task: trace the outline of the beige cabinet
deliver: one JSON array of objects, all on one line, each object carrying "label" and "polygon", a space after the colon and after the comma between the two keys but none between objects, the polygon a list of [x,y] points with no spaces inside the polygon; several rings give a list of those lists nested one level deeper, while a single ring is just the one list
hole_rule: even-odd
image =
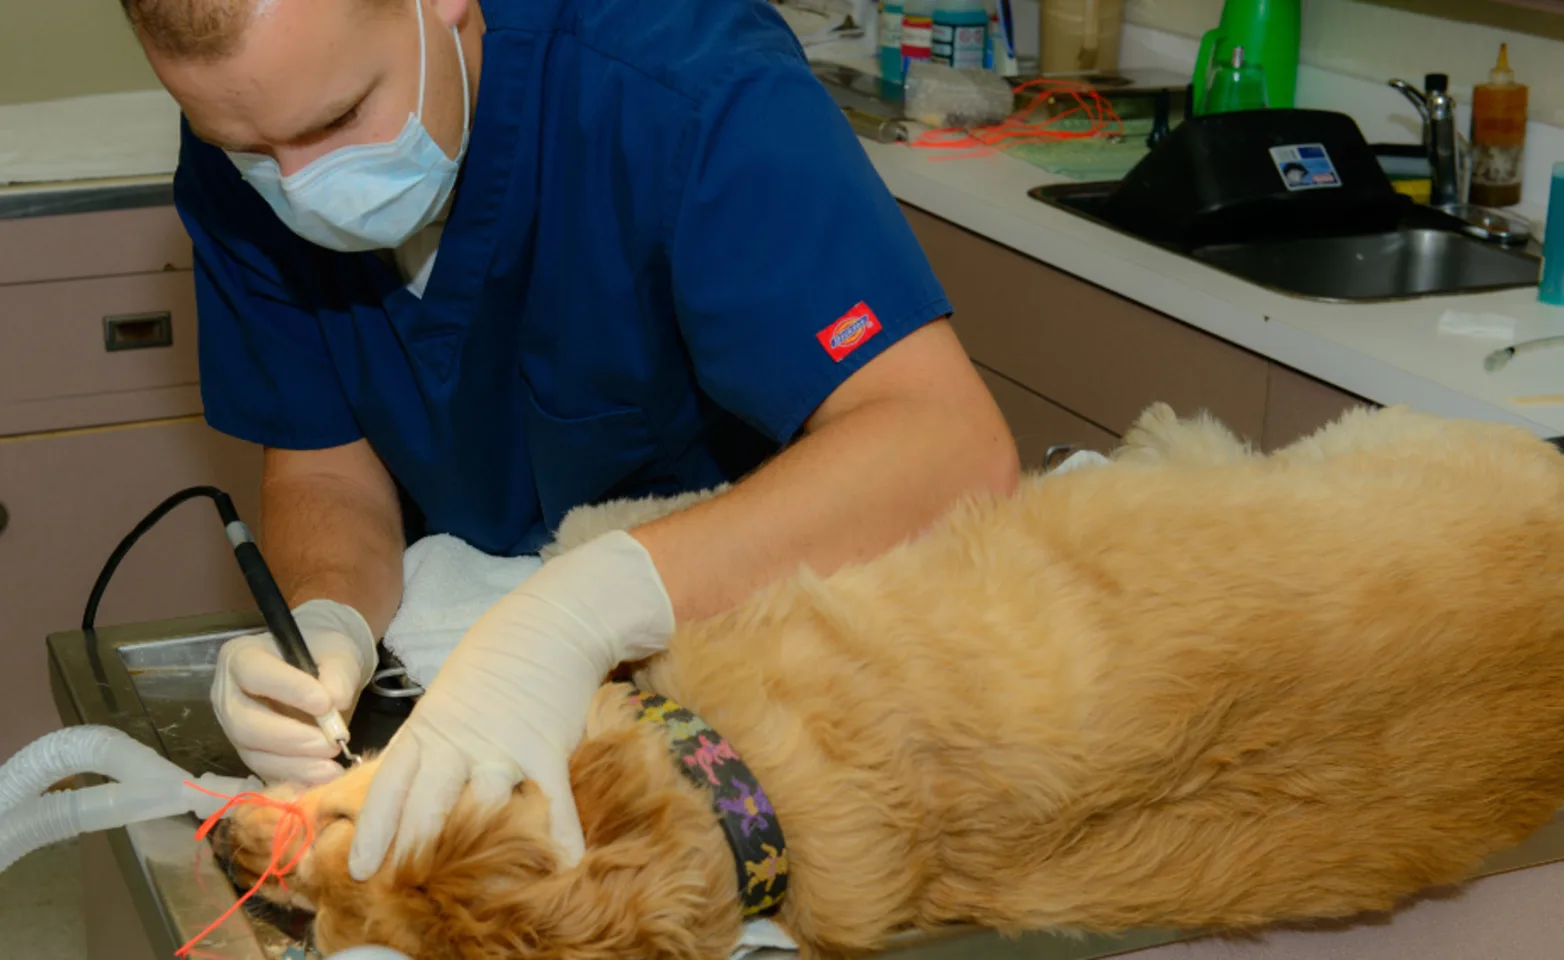
[{"label": "beige cabinet", "polygon": [[1276,449],[1311,433],[1355,406],[1367,404],[1363,399],[1347,393],[1279,364],[1271,363],[1269,369],[1268,390],[1263,439],[1265,449]]},{"label": "beige cabinet", "polygon": [[19,345],[20,349],[0,351],[0,436],[181,416],[200,411],[193,279],[190,271],[165,272],[38,282],[0,287],[0,343]]},{"label": "beige cabinet", "polygon": [[[253,519],[257,511],[260,449],[214,432],[197,417],[177,420],[0,440],[0,502],[9,518],[0,538],[0,675],[11,678],[10,695],[0,699],[0,756],[5,756],[58,724],[48,685],[44,638],[50,632],[78,628],[88,594],[102,566],[121,538],[162,499],[188,485],[213,484],[231,493],[242,516]],[[143,537],[123,561],[102,601],[97,622],[104,625],[244,608],[251,604],[213,505],[203,498],[183,504]]]},{"label": "beige cabinet", "polygon": [[994,396],[1004,415],[1016,442],[1021,463],[1024,469],[1042,469],[1049,448],[1060,445],[1107,454],[1117,444],[1117,437],[1098,426],[1073,414],[1045,398],[981,364],[977,364],[978,371]]},{"label": "beige cabinet", "polygon": [[1004,410],[1029,466],[1053,443],[1111,444],[1151,402],[1166,402],[1184,416],[1207,410],[1259,449],[1275,449],[1323,425],[1346,408],[1367,402],[904,204],[903,209],[955,307],[952,324]]},{"label": "beige cabinet", "polygon": [[[188,239],[171,207],[0,221],[0,378],[0,674],[10,679],[10,694],[0,699],[0,759],[59,724],[50,693],[45,650],[47,633],[77,627],[92,584],[113,547],[156,504],[182,487],[209,483],[229,491],[242,514],[253,521],[259,500],[260,450],[208,429],[200,418],[193,283]],[[117,573],[98,615],[100,625],[244,608],[251,604],[210,501],[183,504],[137,544]]]}]

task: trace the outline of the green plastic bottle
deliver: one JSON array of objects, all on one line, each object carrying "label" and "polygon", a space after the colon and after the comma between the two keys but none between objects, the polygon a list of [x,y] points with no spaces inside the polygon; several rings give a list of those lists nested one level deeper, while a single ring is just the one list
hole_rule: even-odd
[{"label": "green plastic bottle", "polygon": [[1244,62],[1264,73],[1267,94],[1266,105],[1272,108],[1292,108],[1295,104],[1301,19],[1300,0],[1226,0],[1218,26],[1203,36],[1192,74],[1192,111],[1203,113],[1212,75],[1231,66],[1235,47],[1243,49]]},{"label": "green plastic bottle", "polygon": [[1213,73],[1205,101],[1200,112],[1208,114],[1264,109],[1268,106],[1268,93],[1264,70],[1245,61],[1243,47],[1234,47],[1231,64]]}]

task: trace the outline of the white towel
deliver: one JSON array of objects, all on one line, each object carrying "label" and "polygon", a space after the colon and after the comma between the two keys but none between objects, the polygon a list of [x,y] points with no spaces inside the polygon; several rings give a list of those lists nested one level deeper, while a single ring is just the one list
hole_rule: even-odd
[{"label": "white towel", "polygon": [[[402,603],[384,637],[385,646],[403,663],[411,680],[426,688],[460,638],[488,609],[543,565],[536,555],[511,558],[489,556],[455,537],[441,534],[420,539],[404,554],[404,589]],[[737,960],[760,951],[797,951],[796,943],[780,928],[766,919],[747,923],[731,960]]]},{"label": "white towel", "polygon": [[1111,460],[1103,455],[1092,450],[1079,450],[1068,457],[1049,473],[1050,475],[1061,474],[1088,467],[1111,464]]},{"label": "white towel", "polygon": [[442,534],[421,538],[403,555],[404,582],[402,603],[384,637],[384,645],[406,666],[408,678],[426,688],[463,634],[491,607],[543,565],[535,555],[511,558],[490,556],[453,536]]}]

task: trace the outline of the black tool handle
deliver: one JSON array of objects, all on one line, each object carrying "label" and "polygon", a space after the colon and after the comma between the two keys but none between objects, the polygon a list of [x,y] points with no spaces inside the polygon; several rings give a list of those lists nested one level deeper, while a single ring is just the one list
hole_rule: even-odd
[{"label": "black tool handle", "polygon": [[314,677],[319,677],[319,669],[287,604],[254,542],[246,540],[235,545],[234,551],[247,583],[270,632],[277,642],[284,661]]}]

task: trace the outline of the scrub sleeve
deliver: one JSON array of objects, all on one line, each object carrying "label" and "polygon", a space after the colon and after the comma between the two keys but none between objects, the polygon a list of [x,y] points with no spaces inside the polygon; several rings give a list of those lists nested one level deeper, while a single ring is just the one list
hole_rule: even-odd
[{"label": "scrub sleeve", "polygon": [[672,285],[676,315],[701,388],[722,406],[780,444],[789,441],[823,400],[854,372],[912,330],[951,313],[951,307],[903,213],[883,183],[839,108],[801,58],[768,52],[727,73],[699,105],[684,144],[686,183],[671,231]]}]

